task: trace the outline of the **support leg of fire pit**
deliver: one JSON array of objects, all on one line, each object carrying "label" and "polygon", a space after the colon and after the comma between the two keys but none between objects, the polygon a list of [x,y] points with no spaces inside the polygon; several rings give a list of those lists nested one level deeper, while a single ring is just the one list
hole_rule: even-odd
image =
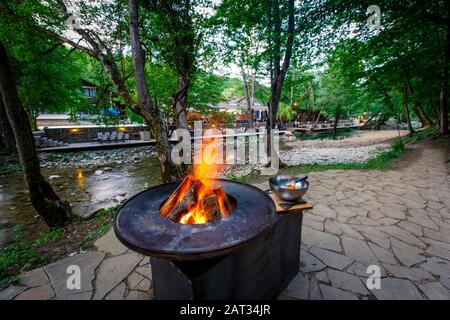
[{"label": "support leg of fire pit", "polygon": [[293,215],[282,215],[272,228],[255,239],[253,239],[232,254],[216,258],[191,261],[173,261],[152,257],[151,261],[154,285],[155,299],[190,299],[197,300],[220,299],[272,299],[277,297],[286,287],[299,270],[301,236],[302,214]]}]

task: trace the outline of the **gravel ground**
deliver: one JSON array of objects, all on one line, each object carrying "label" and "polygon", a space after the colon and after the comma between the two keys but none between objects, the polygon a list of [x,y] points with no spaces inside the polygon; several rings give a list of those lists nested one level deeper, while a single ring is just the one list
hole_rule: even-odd
[{"label": "gravel ground", "polygon": [[311,164],[316,163],[320,164],[333,163],[354,163],[352,162],[361,163],[366,162],[375,157],[382,152],[386,151],[390,148],[390,144],[374,144],[376,145],[353,147],[320,148],[304,147],[296,148],[286,151],[280,151],[280,158],[287,166],[293,166],[303,164]]},{"label": "gravel ground", "polygon": [[[292,136],[281,136],[282,146],[280,152],[280,158],[287,166],[295,166],[305,164],[350,163],[363,163],[378,156],[382,152],[389,150],[390,146],[390,141],[398,137],[398,130],[384,130],[380,131],[357,131],[350,137],[340,140],[302,140]],[[246,176],[259,168],[254,165],[239,165],[230,167],[221,174],[222,178],[232,175],[237,177]],[[408,134],[408,131],[399,131],[402,136]]]},{"label": "gravel ground", "polygon": [[[304,164],[321,163],[319,164],[334,163],[365,162],[375,157],[380,153],[389,149],[389,141],[399,136],[397,130],[383,130],[381,131],[357,131],[350,137],[340,140],[302,140],[292,136],[281,136],[282,144],[280,154],[281,160],[286,164],[292,166]],[[120,149],[91,151],[68,153],[44,153],[40,154],[41,166],[45,168],[57,167],[62,168],[95,168],[108,166],[113,167],[126,164],[136,164],[147,158],[155,157],[156,153],[153,147],[137,147]],[[249,174],[258,167],[254,165],[237,165],[227,169],[221,176],[227,176],[231,174],[237,176],[243,176]],[[400,131],[401,136],[407,134],[407,131]]]},{"label": "gravel ground", "polygon": [[[397,138],[399,134],[397,130],[364,131],[363,131],[358,130],[350,137],[340,140],[302,140],[292,136],[284,136],[281,138],[285,146],[289,148],[344,148],[366,146],[377,144],[382,144]],[[399,132],[402,136],[409,134],[408,131],[404,130]]]},{"label": "gravel ground", "polygon": [[138,163],[147,158],[152,157],[156,157],[156,152],[153,146],[147,146],[143,147],[137,147],[107,150],[87,151],[64,153],[40,153],[40,159],[41,167],[48,168],[55,166],[62,168],[72,167],[83,168],[93,168],[107,166],[107,165],[112,166],[126,164]]}]

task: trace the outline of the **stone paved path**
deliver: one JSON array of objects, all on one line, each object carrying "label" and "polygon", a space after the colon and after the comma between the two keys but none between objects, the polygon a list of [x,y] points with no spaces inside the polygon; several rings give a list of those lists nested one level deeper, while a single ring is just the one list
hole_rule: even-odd
[{"label": "stone paved path", "polygon": [[[327,171],[309,174],[312,187],[307,194],[307,200],[315,205],[314,210],[305,214],[302,231],[302,243],[300,272],[278,299],[450,299],[450,178],[448,165],[444,163],[442,151],[427,144],[420,144],[408,153],[415,161],[402,161],[399,169],[388,171]],[[46,267],[33,270],[22,275],[21,284],[10,287],[0,293],[0,299],[149,299],[153,298],[151,269],[148,258],[130,251],[118,242],[112,230],[95,243],[99,251],[83,253],[68,257]],[[68,266],[74,264],[81,267],[82,281],[80,290],[68,290],[66,284]],[[381,273],[380,289],[369,290],[366,285],[369,265],[377,265]],[[267,188],[266,184],[258,184],[262,188]]]}]

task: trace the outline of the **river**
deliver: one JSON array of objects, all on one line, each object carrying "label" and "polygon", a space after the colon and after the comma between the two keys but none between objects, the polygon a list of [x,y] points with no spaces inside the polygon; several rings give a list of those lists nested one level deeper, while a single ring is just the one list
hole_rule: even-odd
[{"label": "river", "polygon": [[[73,211],[81,215],[89,214],[101,208],[106,208],[119,204],[112,198],[117,197],[127,198],[151,186],[161,183],[159,169],[155,159],[146,158],[138,163],[109,166],[110,170],[104,172],[100,175],[95,175],[95,169],[86,169],[71,167],[62,169],[57,167],[45,168],[41,171],[51,184],[60,197],[67,200],[71,203]],[[4,247],[10,237],[16,225],[24,225],[28,230],[27,234],[32,237],[47,229],[47,227],[43,221],[37,214],[31,204],[25,182],[21,173],[15,173],[0,177],[0,249]],[[50,180],[50,176],[60,176]]]}]

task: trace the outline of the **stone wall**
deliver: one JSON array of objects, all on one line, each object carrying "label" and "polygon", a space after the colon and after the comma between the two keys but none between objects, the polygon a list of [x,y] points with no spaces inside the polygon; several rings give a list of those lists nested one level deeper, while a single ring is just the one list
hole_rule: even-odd
[{"label": "stone wall", "polygon": [[90,142],[95,141],[98,132],[112,132],[114,131],[119,132],[121,131],[129,134],[131,140],[139,140],[139,132],[143,131],[148,132],[148,127],[144,126],[121,126],[97,127],[94,126],[90,127],[72,127],[50,128],[44,128],[45,136],[46,138],[65,142],[70,143],[75,143]]}]

